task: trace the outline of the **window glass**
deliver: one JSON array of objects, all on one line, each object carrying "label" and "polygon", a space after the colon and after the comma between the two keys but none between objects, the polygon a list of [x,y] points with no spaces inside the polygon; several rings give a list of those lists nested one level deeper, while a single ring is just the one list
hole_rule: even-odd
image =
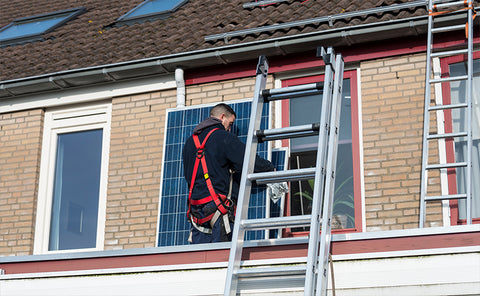
[{"label": "window glass", "polygon": [[40,34],[64,20],[69,16],[65,15],[66,16],[48,18],[35,20],[35,19],[28,21],[12,25],[4,30],[0,32],[0,40],[3,40],[32,35]]},{"label": "window glass", "polygon": [[[354,196],[352,142],[352,115],[350,88],[350,79],[344,79],[340,123],[339,144],[338,142],[335,188],[335,194],[333,208],[333,222],[332,229],[355,228]],[[289,109],[290,107],[290,125],[293,126],[318,122],[321,111],[322,103],[322,95],[300,97],[294,100],[290,100]],[[312,137],[296,138],[290,140],[290,167],[294,169],[314,167],[316,162],[318,136],[310,136]],[[305,181],[291,182],[290,211],[290,215],[302,215],[311,214],[312,199],[314,183],[313,179]],[[308,230],[302,228],[292,229],[293,232]]]},{"label": "window glass", "polygon": [[126,20],[136,18],[140,18],[144,16],[157,15],[164,15],[169,13],[175,10],[182,5],[188,1],[184,0],[152,0],[150,1],[146,1],[139,5],[135,8],[120,18],[119,20]]},{"label": "window glass", "polygon": [[[472,218],[480,218],[480,183],[473,180],[480,180],[480,59],[474,60],[473,71],[474,71],[472,101],[473,99],[473,114],[471,123],[473,136],[472,157],[473,166],[472,169],[472,193],[473,197],[472,204]],[[466,97],[466,81],[455,81],[450,83],[451,91],[451,100],[452,104],[465,103]],[[467,118],[465,109],[454,109],[452,112],[452,126],[453,132],[467,131]],[[455,146],[455,158],[457,162],[466,161],[467,145],[467,141],[466,137],[458,137],[454,139]],[[457,186],[457,193],[465,193],[466,183],[466,168],[456,168]],[[450,65],[450,77],[457,76],[466,75],[467,61]],[[459,219],[466,219],[466,202],[463,198],[458,201]]]},{"label": "window glass", "polygon": [[82,7],[65,11],[46,14],[18,19],[8,25],[0,30],[0,45],[7,45],[24,42],[38,40],[40,39],[40,35],[48,32],[71,19],[84,12],[86,10]]},{"label": "window glass", "polygon": [[49,251],[86,248],[92,248],[96,246],[100,180],[103,129],[60,134],[57,138],[57,146],[54,183],[49,245]]}]

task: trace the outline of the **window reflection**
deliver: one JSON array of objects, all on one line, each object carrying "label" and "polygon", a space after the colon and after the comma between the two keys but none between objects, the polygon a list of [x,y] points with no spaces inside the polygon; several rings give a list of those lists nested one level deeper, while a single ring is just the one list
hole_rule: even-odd
[{"label": "window reflection", "polygon": [[62,134],[58,134],[55,172],[49,245],[49,250],[61,250],[96,247],[96,241],[101,163],[103,129],[92,130]]}]

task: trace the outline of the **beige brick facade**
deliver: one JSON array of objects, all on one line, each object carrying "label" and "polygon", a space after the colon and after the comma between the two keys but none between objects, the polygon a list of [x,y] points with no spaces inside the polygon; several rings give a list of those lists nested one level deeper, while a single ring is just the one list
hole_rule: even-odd
[{"label": "beige brick facade", "polygon": [[[186,105],[191,106],[202,104],[215,103],[241,99],[252,98],[255,85],[255,77],[248,77],[239,79],[215,82],[197,85],[188,86],[186,90]],[[267,88],[273,88],[273,80],[269,78],[267,82],[268,83]]]},{"label": "beige brick facade", "polygon": [[105,249],[145,248],[155,246],[158,210],[158,203],[166,109],[175,107],[176,101],[176,90],[165,91],[112,99],[112,112],[111,135],[106,218],[105,241]]},{"label": "beige brick facade", "polygon": [[[418,228],[419,212],[423,123],[424,89],[425,73],[425,54],[412,55],[395,57],[361,63],[361,75],[364,160],[365,195],[367,231]],[[437,205],[432,203],[433,207],[429,206],[427,211],[428,215],[427,220],[436,225],[442,221],[441,208]],[[429,192],[440,192],[438,172],[436,178],[430,180]],[[431,129],[435,129],[435,120],[431,120]]]},{"label": "beige brick facade", "polygon": [[[423,116],[425,55],[418,54],[367,61],[360,63],[362,108],[365,202],[367,230],[371,231],[416,228],[418,224]],[[155,247],[166,110],[176,106],[176,89],[163,91],[112,98],[112,114],[105,230],[105,250]],[[0,255],[14,255],[32,254],[36,204],[43,124],[43,110],[31,110],[14,113],[0,114],[0,251]],[[253,96],[255,77],[244,78],[186,86],[186,105],[190,106],[249,98]],[[438,203],[428,208],[428,224],[439,225],[442,220],[441,208]],[[439,192],[439,176],[431,181],[433,190]],[[269,77],[266,88],[273,88],[273,78]]]},{"label": "beige brick facade", "polygon": [[0,241],[0,255],[25,255],[32,254],[35,223],[35,214],[38,186],[44,112],[40,109],[19,112],[0,114]]}]

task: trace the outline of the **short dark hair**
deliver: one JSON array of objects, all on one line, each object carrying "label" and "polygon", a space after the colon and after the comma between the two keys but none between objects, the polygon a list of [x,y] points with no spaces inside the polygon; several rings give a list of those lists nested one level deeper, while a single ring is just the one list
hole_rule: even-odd
[{"label": "short dark hair", "polygon": [[234,110],[228,105],[224,103],[220,103],[211,108],[210,112],[210,116],[217,117],[224,113],[228,115],[232,115],[236,117],[236,114]]}]

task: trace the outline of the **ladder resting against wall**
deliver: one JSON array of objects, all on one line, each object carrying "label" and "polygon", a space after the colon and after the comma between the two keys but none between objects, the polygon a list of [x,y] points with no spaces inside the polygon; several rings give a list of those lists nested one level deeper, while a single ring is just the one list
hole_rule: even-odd
[{"label": "ladder resting against wall", "polygon": [[[420,213],[419,228],[425,227],[427,212],[427,202],[436,201],[445,201],[463,198],[466,202],[466,224],[472,224],[472,109],[473,73],[473,26],[474,10],[472,1],[428,0],[428,28],[425,94],[424,113],[424,123],[422,157]],[[460,169],[465,170],[465,177],[464,192],[453,194],[431,195],[428,190],[429,179],[428,172],[438,170],[456,170],[457,175]],[[454,81],[466,81],[465,97],[463,102],[452,104],[443,104],[431,105],[431,87]],[[467,55],[467,75],[452,77],[432,77],[432,59],[460,55]],[[430,127],[431,123],[431,113],[436,111],[437,117],[443,118],[444,114],[450,113],[454,110],[464,110],[466,116],[463,130],[432,132]],[[440,156],[440,148],[445,147],[444,141],[452,141],[456,139],[466,139],[467,146],[465,159],[447,163],[445,158],[436,163],[429,163],[429,159],[433,159]],[[440,33],[456,31],[460,29],[465,31],[467,41],[464,46],[453,48],[435,48],[434,37]],[[461,14],[465,16],[463,22],[458,24],[451,24],[441,20],[450,14]],[[433,141],[438,141],[438,150],[428,147]]]},{"label": "ladder resting against wall", "polygon": [[[281,287],[293,279],[303,282],[305,295],[326,295],[328,266],[331,238],[331,225],[340,113],[344,62],[341,54],[335,54],[332,48],[319,48],[318,53],[325,62],[325,82],[274,89],[265,89],[268,72],[268,62],[264,56],[260,57],[257,67],[255,88],[240,187],[225,286],[225,295],[236,295],[243,290],[262,288],[269,286]],[[246,260],[242,262],[245,232],[251,230],[260,230],[308,226],[310,230],[306,264],[289,264],[279,257],[276,264],[267,264],[263,266],[254,266]],[[310,215],[291,216],[259,219],[248,219],[248,210],[252,184],[269,184],[281,182],[295,181],[313,179],[315,183],[313,195],[312,211]],[[312,168],[296,169],[263,173],[253,173],[257,142],[307,136],[318,135],[316,166]],[[290,100],[315,93],[322,102],[322,108],[318,113],[318,122],[306,125],[266,130],[260,130],[260,120],[264,104],[277,100]],[[270,240],[265,240],[261,245],[274,247]]]}]

